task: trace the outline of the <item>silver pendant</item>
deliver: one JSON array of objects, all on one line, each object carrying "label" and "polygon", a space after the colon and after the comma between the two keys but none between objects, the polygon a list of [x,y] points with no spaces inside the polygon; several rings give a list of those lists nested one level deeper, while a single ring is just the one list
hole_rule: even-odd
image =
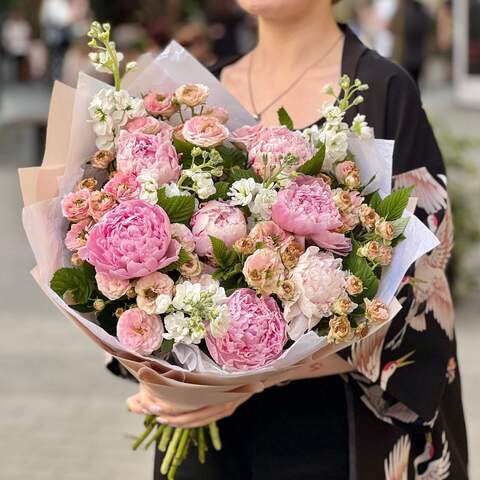
[{"label": "silver pendant", "polygon": [[256,121],[260,121],[261,119],[261,114],[257,113],[255,113],[254,115],[253,113],[253,117]]}]

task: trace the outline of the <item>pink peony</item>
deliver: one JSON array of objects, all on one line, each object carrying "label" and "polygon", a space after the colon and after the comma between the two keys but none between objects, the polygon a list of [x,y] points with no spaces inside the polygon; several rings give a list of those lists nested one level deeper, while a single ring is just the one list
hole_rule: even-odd
[{"label": "pink peony", "polygon": [[217,146],[229,137],[229,130],[213,116],[201,115],[193,117],[185,122],[182,131],[183,136],[186,141],[198,146],[207,148]]},{"label": "pink peony", "polygon": [[345,235],[336,231],[342,227],[342,223],[340,213],[333,200],[331,189],[322,179],[300,175],[286,188],[280,191],[275,202],[272,207],[272,220],[285,230],[295,234],[311,238],[317,245],[325,249],[344,254],[351,250],[351,240],[345,237]]},{"label": "pink peony", "polygon": [[88,234],[93,225],[92,219],[88,218],[77,223],[71,225],[70,230],[66,233],[65,244],[67,248],[72,251],[76,251],[85,246],[88,238]]},{"label": "pink peony", "polygon": [[106,296],[110,300],[114,300],[118,299],[127,293],[131,286],[129,280],[119,279],[112,277],[106,273],[97,272],[95,276],[96,281],[99,289],[102,294]]},{"label": "pink peony", "polygon": [[191,222],[192,232],[196,246],[196,251],[199,256],[212,258],[212,247],[209,235],[223,240],[228,247],[232,247],[236,240],[246,236],[247,230],[246,221],[244,215],[240,209],[219,201],[214,200],[204,203],[199,210],[192,216]]},{"label": "pink peony", "polygon": [[287,339],[286,332],[286,324],[279,307],[272,297],[258,297],[253,289],[238,289],[228,300],[228,307],[231,319],[227,333],[222,337],[216,338],[209,332],[206,338],[206,343],[209,351],[215,361],[223,366],[241,370],[250,370],[265,366],[280,356]]},{"label": "pink peony", "polygon": [[168,118],[174,114],[178,109],[178,105],[174,102],[174,98],[173,94],[169,93],[150,92],[149,94],[144,97],[144,105],[147,112],[152,115],[156,117],[160,116]]},{"label": "pink peony", "polygon": [[73,222],[77,222],[83,220],[89,216],[89,202],[91,193],[89,189],[84,188],[74,192],[70,193],[64,196],[61,203],[62,211],[63,216],[69,220]]},{"label": "pink peony", "polygon": [[171,234],[173,239],[177,240],[186,251],[192,253],[195,249],[195,241],[192,233],[190,229],[183,224],[175,223],[171,225]]},{"label": "pink peony", "polygon": [[284,278],[285,273],[285,269],[279,253],[275,250],[270,248],[261,248],[248,257],[244,265],[242,272],[248,285],[253,288],[259,293],[263,295],[269,295],[277,292],[278,283]]},{"label": "pink peony", "polygon": [[126,124],[125,129],[130,133],[158,134],[162,134],[161,135],[164,141],[171,141],[173,131],[173,127],[167,123],[163,121],[158,120],[150,116],[145,117],[136,117],[132,119]]},{"label": "pink peony", "polygon": [[127,201],[138,198],[141,188],[140,182],[137,179],[136,175],[130,172],[116,172],[112,179],[107,182],[103,188],[103,190],[111,195],[119,202]]},{"label": "pink peony", "polygon": [[[295,170],[304,163],[312,158],[314,154],[314,150],[310,144],[301,134],[291,131],[283,125],[278,127],[270,127],[264,128],[250,146],[249,151],[249,160],[254,171],[263,177],[268,178],[276,167],[278,167],[284,162],[287,155],[294,155],[297,159],[297,163],[289,168],[284,168],[283,171],[287,172]],[[265,164],[265,156],[268,162]]]},{"label": "pink peony", "polygon": [[117,151],[117,166],[118,170],[125,173],[132,172],[139,175],[143,170],[147,169],[152,171],[159,185],[177,181],[180,175],[179,157],[176,151],[170,142],[166,142],[161,133],[154,135],[150,135],[136,132],[131,134],[126,130],[122,130],[118,138]]},{"label": "pink peony", "polygon": [[321,252],[317,246],[310,246],[300,258],[297,265],[291,272],[290,279],[295,285],[295,296],[292,301],[284,303],[284,313],[286,321],[289,322],[289,334],[292,339],[296,340],[306,331],[316,326],[322,318],[330,316],[333,303],[344,293],[346,285],[346,274],[342,269],[342,260],[334,257],[330,252]]},{"label": "pink peony", "polygon": [[139,308],[133,308],[127,310],[121,315],[117,324],[117,336],[120,343],[126,348],[131,351],[141,355],[149,355],[159,348],[162,342],[164,330],[162,323],[158,316],[147,314]]},{"label": "pink peony", "polygon": [[248,236],[253,240],[254,240],[255,244],[261,243],[266,247],[274,248],[278,248],[292,237],[291,235],[286,232],[276,224],[272,221],[263,221],[258,223],[253,227]]},{"label": "pink peony", "polygon": [[164,210],[158,206],[139,200],[131,200],[123,202],[104,216],[91,230],[88,239],[87,244],[80,252],[81,257],[93,264],[98,272],[107,273],[118,279],[128,279],[142,277],[160,269],[177,260],[180,247],[179,243],[171,239],[170,222],[168,217]]},{"label": "pink peony", "polygon": [[167,275],[160,272],[155,272],[151,274],[141,278],[135,283],[135,291],[137,295],[136,299],[138,307],[149,314],[154,314],[157,308],[156,300],[159,295],[165,295],[172,297],[173,293],[174,283],[172,279]]},{"label": "pink peony", "polygon": [[264,127],[259,124],[252,126],[244,126],[237,129],[233,131],[230,135],[229,140],[236,145],[241,148],[250,149],[251,145],[256,142],[260,133]]},{"label": "pink peony", "polygon": [[208,107],[203,111],[203,115],[215,117],[220,123],[225,124],[227,123],[229,119],[229,115],[228,111],[221,107],[217,107],[213,106],[212,107]]},{"label": "pink peony", "polygon": [[106,192],[100,191],[95,191],[91,193],[89,201],[89,212],[92,217],[95,221],[99,221],[102,217],[116,205],[116,202],[114,196]]}]

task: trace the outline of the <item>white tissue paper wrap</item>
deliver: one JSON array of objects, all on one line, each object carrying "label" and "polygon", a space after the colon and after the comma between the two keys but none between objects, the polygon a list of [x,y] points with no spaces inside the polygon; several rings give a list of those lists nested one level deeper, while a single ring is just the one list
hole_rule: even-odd
[{"label": "white tissue paper wrap", "polygon": [[[48,285],[55,270],[68,265],[67,260],[69,256],[64,245],[67,222],[61,215],[60,201],[65,194],[71,191],[83,175],[83,166],[95,150],[95,136],[89,121],[88,107],[95,94],[102,88],[111,88],[107,84],[80,73],[76,90],[70,141],[64,176],[59,179],[59,196],[25,207],[23,214],[23,223],[37,262],[42,287],[53,302],[73,316],[95,336],[120,356],[133,353],[126,350],[115,337],[110,335],[97,324],[92,314],[82,314],[70,308]],[[184,83],[204,83],[210,88],[208,104],[221,106],[229,110],[230,118],[227,126],[231,129],[256,123],[246,110],[224,89],[216,78],[181,47],[173,41],[155,60],[146,57],[139,72],[126,78],[124,85],[132,95],[139,95],[150,90],[172,90]],[[172,369],[241,378],[288,368],[328,345],[327,340],[313,332],[307,332],[276,360],[267,366],[252,372],[226,371],[216,364],[195,345],[176,344],[172,352],[178,365],[173,365],[161,358],[134,356]],[[390,306],[392,318],[400,308],[394,296],[407,270],[417,259],[437,246],[439,242],[433,233],[412,214],[405,213],[410,219],[405,232],[406,238],[395,250],[391,265],[383,272],[377,297]],[[362,181],[367,183],[375,174],[375,180],[368,186],[369,191],[379,190],[383,196],[391,192],[393,141],[375,139],[363,140],[350,135],[349,146],[360,168]],[[345,348],[348,344],[330,346],[329,353]],[[374,333],[378,327],[372,327],[370,333]]]}]

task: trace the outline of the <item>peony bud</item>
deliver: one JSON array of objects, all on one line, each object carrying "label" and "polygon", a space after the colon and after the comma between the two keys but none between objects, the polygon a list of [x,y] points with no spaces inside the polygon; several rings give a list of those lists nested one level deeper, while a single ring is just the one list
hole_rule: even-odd
[{"label": "peony bud", "polygon": [[120,317],[124,312],[125,310],[124,309],[119,307],[119,308],[116,309],[114,313],[117,318],[121,318]]},{"label": "peony bud", "polygon": [[381,301],[377,299],[370,300],[367,298],[364,299],[366,310],[365,315],[367,319],[373,322],[383,322],[387,321],[390,315],[387,306]]},{"label": "peony bud", "polygon": [[339,343],[351,340],[353,336],[353,334],[349,319],[345,316],[335,316],[329,320],[329,325],[330,329],[328,335],[328,341],[331,343]]},{"label": "peony bud", "polygon": [[82,180],[78,183],[75,189],[77,191],[87,188],[86,189],[93,191],[96,189],[98,183],[96,179],[92,177],[90,177]]},{"label": "peony bud", "polygon": [[346,279],[346,290],[349,295],[358,295],[363,292],[364,288],[362,280],[356,276],[352,275]]},{"label": "peony bud", "polygon": [[381,218],[376,222],[375,227],[375,233],[381,237],[383,239],[387,241],[391,241],[393,239],[394,233],[394,228],[391,222],[389,222],[386,220],[382,218]]},{"label": "peony bud", "polygon": [[76,251],[75,253],[73,253],[70,260],[72,265],[77,267],[82,265],[84,261],[79,255]]},{"label": "peony bud", "polygon": [[115,158],[115,154],[113,152],[105,150],[99,150],[92,156],[90,162],[93,167],[100,169],[106,169]]},{"label": "peony bud", "polygon": [[286,301],[290,301],[294,299],[296,291],[295,289],[295,285],[293,281],[288,279],[280,282],[277,289],[277,295],[281,300]]},{"label": "peony bud", "polygon": [[95,311],[100,312],[104,309],[106,305],[104,300],[102,299],[96,299],[93,304],[93,309],[94,307]]},{"label": "peony bud", "polygon": [[360,221],[365,229],[368,231],[372,231],[374,228],[376,223],[380,218],[376,211],[372,208],[365,204],[363,204],[360,209],[359,215],[360,217]]}]

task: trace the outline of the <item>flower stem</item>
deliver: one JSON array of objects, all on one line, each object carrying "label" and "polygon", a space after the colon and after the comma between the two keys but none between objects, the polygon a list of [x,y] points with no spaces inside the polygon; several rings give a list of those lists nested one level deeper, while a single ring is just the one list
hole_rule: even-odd
[{"label": "flower stem", "polygon": [[145,443],[144,449],[147,450],[150,446],[153,443],[159,439],[162,434],[165,427],[165,425],[162,425],[158,424],[157,429],[153,436],[152,435],[146,444]]},{"label": "flower stem", "polygon": [[206,448],[207,450],[205,439],[205,432],[203,427],[199,427],[201,428],[198,428],[198,459],[200,464],[204,464],[206,459]]},{"label": "flower stem", "polygon": [[218,451],[221,450],[222,446],[219,431],[216,422],[213,422],[209,424],[209,432],[213,447]]},{"label": "flower stem", "polygon": [[160,469],[162,475],[166,475],[170,468],[171,463],[175,453],[176,453],[177,447],[182,436],[183,428],[175,428],[172,439],[169,444],[161,465],[161,471]]},{"label": "flower stem", "polygon": [[184,460],[187,447],[190,440],[190,429],[186,429],[181,432],[181,436],[179,441],[178,448],[177,448],[170,467],[168,471],[168,480],[174,480],[175,475],[178,468]]},{"label": "flower stem", "polygon": [[135,441],[132,447],[133,450],[137,450],[140,445],[145,441],[152,431],[154,429],[155,425],[156,424],[152,423],[147,426],[147,427],[143,434],[138,437]]},{"label": "flower stem", "polygon": [[173,429],[168,425],[166,425],[162,433],[162,435],[158,447],[160,451],[165,452],[167,449],[169,441],[170,440]]}]

